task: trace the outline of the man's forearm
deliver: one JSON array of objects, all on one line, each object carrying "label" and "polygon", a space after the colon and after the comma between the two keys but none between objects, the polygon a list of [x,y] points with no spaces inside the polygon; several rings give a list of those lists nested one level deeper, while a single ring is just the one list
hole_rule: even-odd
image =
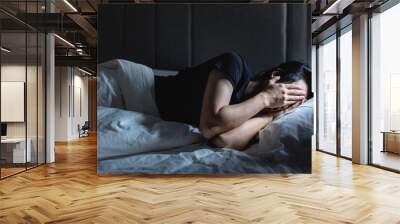
[{"label": "man's forearm", "polygon": [[216,135],[238,127],[244,123],[264,109],[266,105],[265,102],[265,96],[262,94],[257,94],[257,95],[243,102],[238,104],[230,105],[225,106],[218,111],[217,115],[212,120],[211,129]]},{"label": "man's forearm", "polygon": [[244,149],[249,143],[258,133],[262,129],[270,123],[273,119],[271,115],[264,115],[255,117],[248,120],[238,127],[224,133],[220,134],[213,139],[213,143],[218,147],[225,147],[239,149]]}]

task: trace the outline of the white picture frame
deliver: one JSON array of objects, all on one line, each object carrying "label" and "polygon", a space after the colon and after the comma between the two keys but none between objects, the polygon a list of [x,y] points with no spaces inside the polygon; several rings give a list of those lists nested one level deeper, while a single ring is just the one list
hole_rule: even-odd
[{"label": "white picture frame", "polygon": [[17,81],[13,82],[2,81],[1,84],[1,122],[25,122],[25,82],[21,82]]}]

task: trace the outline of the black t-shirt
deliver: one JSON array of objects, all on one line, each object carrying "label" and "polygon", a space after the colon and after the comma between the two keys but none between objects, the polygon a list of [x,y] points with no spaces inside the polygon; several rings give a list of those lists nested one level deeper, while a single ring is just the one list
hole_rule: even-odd
[{"label": "black t-shirt", "polygon": [[197,126],[199,125],[203,99],[208,79],[210,72],[214,69],[220,70],[231,83],[233,87],[232,97],[229,104],[236,104],[244,101],[244,93],[247,86],[252,77],[252,74],[246,63],[241,56],[236,53],[225,53],[209,60],[202,64],[179,71],[177,75],[165,77],[155,76],[155,95],[157,106],[159,110],[161,118],[164,120],[181,122]]}]

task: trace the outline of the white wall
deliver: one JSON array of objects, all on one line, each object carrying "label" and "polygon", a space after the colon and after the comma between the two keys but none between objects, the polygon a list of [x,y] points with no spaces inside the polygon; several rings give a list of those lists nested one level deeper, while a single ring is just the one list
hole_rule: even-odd
[{"label": "white wall", "polygon": [[[36,81],[29,75],[34,74],[36,77],[36,66],[29,66],[25,67],[25,65],[13,64],[6,64],[1,66],[1,81],[5,82],[10,81],[26,82],[25,78],[26,74],[26,70],[27,68],[28,79],[28,83],[29,87],[27,88],[27,107],[29,107],[27,115],[27,119],[29,123],[27,128],[31,127],[36,131],[36,123],[37,117],[36,113],[32,113],[32,111],[36,111],[37,103],[37,97],[36,88],[29,88],[32,86],[36,86]],[[7,133],[8,137],[25,137],[25,122],[11,122],[7,124]],[[1,108],[1,110],[7,110],[7,108]],[[28,129],[28,138],[30,133]]]},{"label": "white wall", "polygon": [[[30,147],[32,151],[32,157],[35,163],[37,158],[39,158],[39,163],[43,163],[44,159],[45,141],[44,137],[45,133],[44,126],[45,126],[44,105],[45,96],[44,95],[44,76],[41,66],[37,67],[31,65],[25,66],[25,64],[12,63],[14,64],[3,64],[1,67],[1,81],[17,81],[26,83],[26,107],[22,108],[23,112],[27,114],[27,120],[23,122],[7,122],[7,137],[12,138],[24,138],[25,134],[29,140],[30,138]],[[1,110],[7,110],[11,108],[1,108]],[[40,153],[38,157],[36,156],[36,153]],[[7,97],[6,95],[1,97]]]},{"label": "white wall", "polygon": [[56,67],[56,75],[55,108],[55,122],[56,124],[55,141],[67,141],[79,138],[78,125],[83,125],[85,121],[88,121],[88,78],[81,72],[78,69],[70,67]]},{"label": "white wall", "polygon": [[83,125],[88,119],[88,76],[82,76],[82,73],[75,69],[74,72],[73,88],[71,88],[73,96],[70,97],[73,99],[73,103],[71,100],[71,106],[74,106],[71,109],[71,127],[72,127],[70,135],[74,138],[79,138],[78,125]]},{"label": "white wall", "polygon": [[[1,81],[18,81],[25,82],[26,68],[24,63],[24,65],[14,64],[10,64],[6,65],[2,65],[1,68]],[[21,137],[21,138],[25,137],[25,122],[13,122],[11,123],[7,123],[7,137]],[[1,108],[1,110],[5,110],[8,108]],[[29,70],[33,67],[28,67],[28,71]]]},{"label": "white wall", "polygon": [[69,68],[65,67],[56,67],[55,70],[55,141],[67,141],[69,138],[69,125],[68,121],[69,113],[69,96],[68,96],[70,81],[69,72]]},{"label": "white wall", "polygon": [[[24,82],[26,83],[25,77],[26,73],[26,69],[25,64],[22,65],[18,64],[7,64],[1,66],[1,81],[4,82],[13,81]],[[12,123],[7,123],[7,135],[10,137],[25,137],[25,123],[23,122],[10,122]],[[34,68],[31,66],[27,68],[28,69],[28,73],[29,75],[30,71]],[[1,108],[1,110],[7,110],[7,108]],[[36,92],[35,95],[36,97]],[[30,95],[32,94],[27,94]]]}]

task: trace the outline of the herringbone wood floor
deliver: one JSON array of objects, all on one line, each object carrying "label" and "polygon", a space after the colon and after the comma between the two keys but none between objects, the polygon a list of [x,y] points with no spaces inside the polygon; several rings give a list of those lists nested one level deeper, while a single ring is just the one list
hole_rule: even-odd
[{"label": "herringbone wood floor", "polygon": [[336,158],[316,151],[313,155],[313,175],[265,175],[212,177],[214,176],[146,176],[97,176],[96,171],[96,143],[93,137],[79,141],[57,145],[57,163],[40,167],[10,178],[0,181],[0,223],[158,223],[289,223],[400,223],[400,175],[375,168],[366,166],[352,165],[350,161]]}]

